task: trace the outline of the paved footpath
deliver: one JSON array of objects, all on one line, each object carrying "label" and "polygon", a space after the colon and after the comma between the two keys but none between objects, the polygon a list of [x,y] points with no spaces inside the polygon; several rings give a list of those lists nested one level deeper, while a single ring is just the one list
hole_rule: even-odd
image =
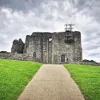
[{"label": "paved footpath", "polygon": [[56,65],[48,64],[44,64],[39,70],[33,78],[26,87],[22,93],[19,97],[18,100],[85,100],[79,89],[77,85],[70,76],[69,72],[64,67],[63,65]]}]

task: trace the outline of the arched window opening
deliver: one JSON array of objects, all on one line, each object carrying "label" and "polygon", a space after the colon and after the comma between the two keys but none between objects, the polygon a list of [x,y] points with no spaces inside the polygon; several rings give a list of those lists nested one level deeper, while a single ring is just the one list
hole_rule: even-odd
[{"label": "arched window opening", "polygon": [[49,40],[49,42],[52,42],[52,37],[50,37]]}]

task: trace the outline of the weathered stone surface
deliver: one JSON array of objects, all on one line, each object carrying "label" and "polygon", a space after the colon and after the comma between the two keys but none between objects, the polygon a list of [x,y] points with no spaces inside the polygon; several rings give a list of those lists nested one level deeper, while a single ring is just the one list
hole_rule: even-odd
[{"label": "weathered stone surface", "polygon": [[14,40],[13,43],[11,50],[11,53],[23,53],[24,45],[23,41],[20,39],[18,40]]},{"label": "weathered stone surface", "polygon": [[[33,35],[28,35],[26,36],[25,45],[24,44],[22,40],[21,39],[17,40],[14,40],[13,43],[11,50],[11,54],[4,54],[4,58],[7,58],[21,60],[26,60],[37,61],[47,63],[53,63],[57,64],[62,63],[73,63],[80,62],[82,59],[82,55],[81,38],[81,33],[77,31],[72,32],[68,31],[64,32],[52,32],[54,33],[46,32],[35,32],[31,34]],[[3,56],[3,54],[0,55],[2,58]]]},{"label": "weathered stone surface", "polygon": [[11,57],[11,53],[0,53],[0,58],[7,59],[9,59]]},{"label": "weathered stone surface", "polygon": [[[14,40],[13,43],[11,50],[11,53],[14,53],[14,56],[13,54],[12,59],[16,59],[29,60],[42,62],[47,63],[53,63],[57,64],[60,63],[64,63],[68,62],[66,63],[80,62],[82,59],[82,55],[81,38],[81,33],[77,31],[72,32],[68,31],[64,32],[52,32],[54,33],[46,32],[35,32],[31,34],[33,35],[28,35],[26,36],[25,45],[24,44],[22,40],[21,39],[17,40]],[[17,53],[21,53],[21,55],[19,54]]]},{"label": "weathered stone surface", "polygon": [[[30,57],[32,58],[33,56],[33,59],[37,59],[42,62],[47,63],[57,63],[74,62],[80,62],[82,59],[82,55],[81,38],[81,33],[77,31],[73,32],[68,31],[64,32],[56,32],[52,33],[48,32],[35,32],[31,34],[33,35],[27,35],[26,38],[24,50],[24,54],[26,54]],[[35,57],[34,55],[35,53]]]}]

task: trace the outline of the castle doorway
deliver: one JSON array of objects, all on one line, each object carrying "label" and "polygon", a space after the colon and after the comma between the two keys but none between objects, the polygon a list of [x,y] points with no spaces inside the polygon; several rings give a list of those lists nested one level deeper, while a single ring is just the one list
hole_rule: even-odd
[{"label": "castle doorway", "polygon": [[65,55],[61,55],[61,62],[65,62]]},{"label": "castle doorway", "polygon": [[34,52],[33,55],[34,59],[36,56],[36,52]]}]

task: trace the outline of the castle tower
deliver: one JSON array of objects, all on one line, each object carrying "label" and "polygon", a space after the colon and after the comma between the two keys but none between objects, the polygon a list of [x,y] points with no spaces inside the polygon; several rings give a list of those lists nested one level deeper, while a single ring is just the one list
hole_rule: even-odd
[{"label": "castle tower", "polygon": [[81,33],[77,31],[73,32],[69,31],[64,31],[66,32],[59,32],[55,33],[57,32],[52,33],[44,32],[35,32],[31,34],[33,35],[26,37],[26,41],[25,45],[24,52],[25,53],[35,59],[37,59],[42,62],[47,63],[53,63],[57,64],[59,63],[74,62],[78,62],[82,60],[82,55],[81,38]]}]

